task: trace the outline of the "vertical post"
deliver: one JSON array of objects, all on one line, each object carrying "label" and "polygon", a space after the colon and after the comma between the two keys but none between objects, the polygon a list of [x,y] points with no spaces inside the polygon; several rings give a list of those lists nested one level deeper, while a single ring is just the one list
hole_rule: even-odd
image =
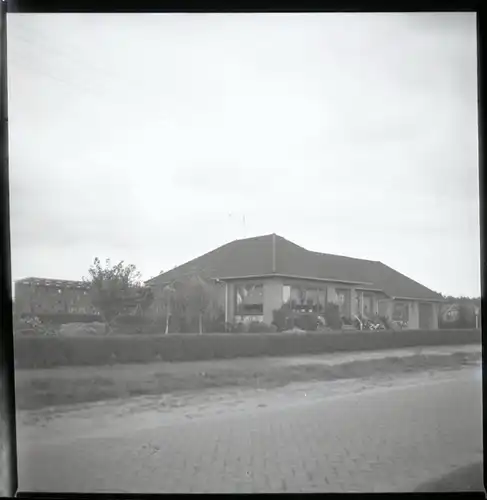
[{"label": "vertical post", "polygon": [[272,239],[272,273],[276,273],[276,236],[273,232]]},{"label": "vertical post", "polygon": [[228,282],[225,281],[225,323],[227,326],[228,322]]},{"label": "vertical post", "polygon": [[0,0],[0,86],[0,108],[1,130],[2,136],[0,141],[2,166],[1,172],[2,176],[0,185],[2,189],[0,197],[4,214],[1,221],[1,227],[4,244],[1,262],[2,269],[0,273],[0,299],[1,303],[0,326],[0,470],[0,496],[14,497],[17,489],[17,470],[14,377],[13,326],[12,322],[13,317],[11,271],[10,262],[9,191],[8,160],[8,116],[7,61],[7,4],[5,0]]}]

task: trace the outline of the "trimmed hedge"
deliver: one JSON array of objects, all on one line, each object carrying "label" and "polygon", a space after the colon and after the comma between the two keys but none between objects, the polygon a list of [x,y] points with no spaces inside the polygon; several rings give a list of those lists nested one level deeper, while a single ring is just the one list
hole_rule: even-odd
[{"label": "trimmed hedge", "polygon": [[154,335],[87,337],[42,337],[30,336],[14,338],[16,367],[25,369],[34,368],[47,368],[61,366],[89,366],[115,364],[142,363],[161,361],[189,361],[219,359],[228,359],[240,357],[285,356],[353,351],[370,351],[411,347],[480,344],[481,340],[480,330],[404,330],[400,331],[356,331],[332,333],[321,333],[313,332],[298,334],[271,333],[265,334],[218,334]]}]

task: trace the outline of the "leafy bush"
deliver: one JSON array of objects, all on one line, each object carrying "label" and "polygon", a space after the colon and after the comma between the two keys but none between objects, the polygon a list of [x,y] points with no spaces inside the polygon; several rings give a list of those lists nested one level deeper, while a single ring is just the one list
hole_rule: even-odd
[{"label": "leafy bush", "polygon": [[303,313],[296,316],[295,321],[295,326],[303,330],[308,331],[316,331],[318,326],[318,315],[314,313]]},{"label": "leafy bush", "polygon": [[[40,313],[35,316],[44,324],[56,326],[63,324],[70,323],[83,323],[100,322],[101,318],[99,315],[91,314],[59,313]],[[30,318],[34,318],[34,315],[24,315],[25,319]]]},{"label": "leafy bush", "polygon": [[248,327],[247,332],[250,333],[272,333],[276,331],[277,329],[275,326],[266,324],[267,323],[261,322],[251,322]]},{"label": "leafy bush", "polygon": [[277,329],[277,331],[282,331],[290,329],[294,326],[294,314],[289,305],[285,304],[282,307],[273,311],[273,323]]},{"label": "leafy bush", "polygon": [[387,330],[392,329],[391,321],[385,316],[379,316],[379,318],[382,323]]},{"label": "leafy bush", "polygon": [[235,333],[244,333],[248,331],[248,327],[242,322],[238,322],[237,324],[233,325],[233,327],[232,331]]},{"label": "leafy bush", "polygon": [[213,319],[208,319],[204,321],[204,328],[205,332],[212,333],[224,333],[229,330],[227,330],[227,326],[225,322],[225,314],[221,312],[218,316]]},{"label": "leafy bush", "polygon": [[328,327],[334,330],[339,330],[342,326],[342,319],[341,319],[338,305],[330,303],[328,303],[325,308],[324,316]]},{"label": "leafy bush", "polygon": [[114,321],[114,325],[127,326],[143,326],[148,325],[153,322],[150,318],[139,315],[124,314],[117,317]]},{"label": "leafy bush", "polygon": [[310,332],[302,335],[284,334],[269,335],[265,333],[260,335],[190,334],[111,336],[88,336],[66,337],[34,335],[30,336],[15,336],[14,347],[16,367],[20,369],[37,368],[46,368],[60,366],[90,366],[131,363],[143,363],[163,361],[169,362],[226,359],[233,359],[239,357],[283,356],[356,351],[373,351],[383,349],[394,349],[425,346],[481,344],[481,331],[473,330],[424,330],[351,332],[344,334]]}]

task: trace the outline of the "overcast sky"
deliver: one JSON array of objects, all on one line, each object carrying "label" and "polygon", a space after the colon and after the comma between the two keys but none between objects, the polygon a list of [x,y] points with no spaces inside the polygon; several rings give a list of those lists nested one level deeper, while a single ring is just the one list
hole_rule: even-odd
[{"label": "overcast sky", "polygon": [[81,280],[95,256],[135,263],[145,280],[231,240],[274,232],[308,249],[381,261],[433,289],[448,294],[480,295],[480,268],[476,44],[475,13],[415,14],[308,14],[8,15],[8,25],[12,279],[30,276]]}]

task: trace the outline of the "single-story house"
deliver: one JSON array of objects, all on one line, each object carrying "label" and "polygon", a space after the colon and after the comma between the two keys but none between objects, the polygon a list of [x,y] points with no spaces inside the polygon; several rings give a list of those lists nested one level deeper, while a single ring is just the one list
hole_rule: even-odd
[{"label": "single-story house", "polygon": [[262,321],[269,324],[273,321],[273,312],[287,302],[293,309],[323,312],[327,302],[338,304],[342,316],[352,319],[357,315],[370,317],[376,314],[397,321],[403,321],[411,329],[437,329],[440,304],[444,302],[442,296],[380,262],[315,252],[306,249],[275,234],[233,241],[147,281],[146,286],[160,287],[184,277],[197,274],[207,279],[213,280],[219,288],[222,307],[227,322],[232,323],[242,321]]}]

